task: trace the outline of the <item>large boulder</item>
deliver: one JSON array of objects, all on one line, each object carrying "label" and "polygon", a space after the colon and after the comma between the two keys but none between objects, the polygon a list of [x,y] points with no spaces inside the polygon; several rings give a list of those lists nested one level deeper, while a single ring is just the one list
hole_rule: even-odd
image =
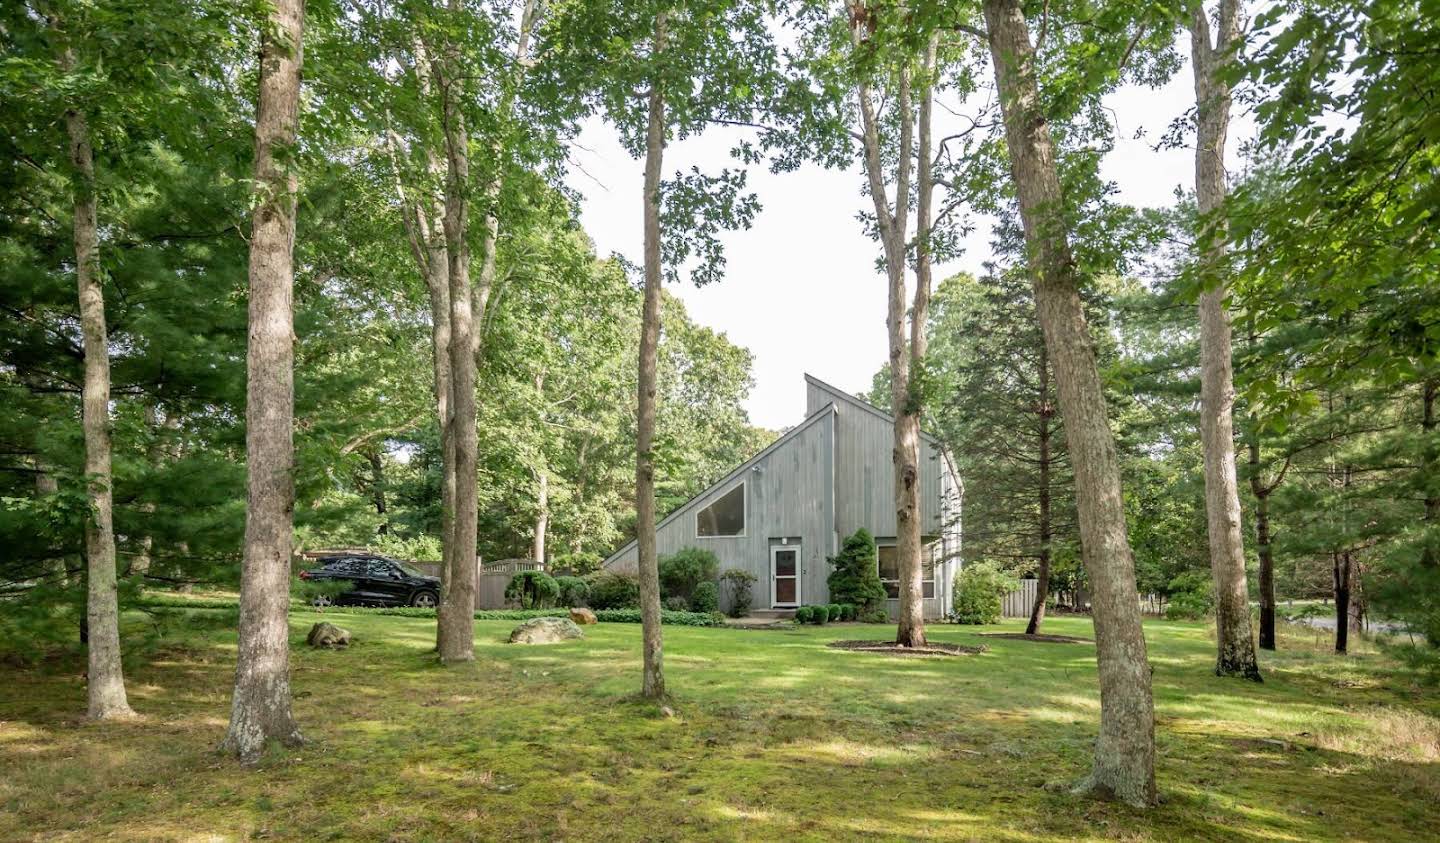
[{"label": "large boulder", "polygon": [[351,635],[349,631],[327,622],[320,622],[313,625],[307,637],[307,643],[313,647],[331,648],[346,647],[350,644]]},{"label": "large boulder", "polygon": [[597,618],[595,614],[591,609],[584,607],[574,607],[569,609],[569,619],[578,625],[588,625],[597,623]]},{"label": "large boulder", "polygon": [[548,617],[542,617],[529,620],[519,625],[513,630],[509,639],[510,643],[539,644],[559,643],[563,641],[584,638],[582,630],[570,618]]}]

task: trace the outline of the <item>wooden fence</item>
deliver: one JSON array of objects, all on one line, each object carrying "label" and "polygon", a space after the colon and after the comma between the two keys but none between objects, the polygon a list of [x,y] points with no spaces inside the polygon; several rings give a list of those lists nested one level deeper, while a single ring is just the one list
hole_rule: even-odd
[{"label": "wooden fence", "polygon": [[1028,618],[1033,607],[1037,592],[1038,582],[1033,579],[1020,580],[1020,587],[1004,596],[1002,603],[1002,618]]},{"label": "wooden fence", "polygon": [[529,570],[544,570],[543,564],[529,559],[509,559],[496,561],[481,566],[474,603],[477,609],[502,609],[508,607],[503,593],[516,573]]},{"label": "wooden fence", "polygon": [[[1002,601],[1002,618],[1028,618],[1033,607],[1037,592],[1038,582],[1033,579],[1022,579],[1019,588],[1006,594]],[[1076,592],[1052,592],[1050,602],[1073,611],[1089,610],[1089,595],[1083,590]],[[1161,596],[1155,594],[1139,595],[1139,600],[1142,613],[1153,615],[1163,615],[1165,602]]]}]

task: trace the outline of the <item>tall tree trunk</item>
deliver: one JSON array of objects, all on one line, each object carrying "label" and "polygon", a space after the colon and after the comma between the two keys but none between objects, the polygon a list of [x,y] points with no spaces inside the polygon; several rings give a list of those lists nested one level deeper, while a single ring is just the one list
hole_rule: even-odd
[{"label": "tall tree trunk", "polygon": [[249,320],[246,423],[247,461],[247,502],[236,676],[230,725],[222,748],[248,762],[257,759],[271,740],[292,746],[303,741],[292,714],[289,678],[289,581],[293,536],[293,248],[295,231],[297,178],[288,156],[294,151],[298,121],[304,9],[303,0],[278,0],[262,33],[259,90],[255,128],[255,181],[260,200],[253,213],[249,260]]},{"label": "tall tree trunk", "polygon": [[1334,586],[1336,626],[1334,644],[1334,651],[1338,654],[1346,654],[1348,650],[1348,642],[1351,584],[1350,557],[1348,552],[1332,552],[1333,580]]},{"label": "tall tree trunk", "polygon": [[543,565],[546,557],[546,543],[550,513],[549,508],[549,479],[547,471],[541,469],[536,472],[537,486],[537,509],[532,550],[532,557]]},{"label": "tall tree trunk", "polygon": [[[448,583],[437,613],[438,650],[442,662],[473,662],[473,626],[478,504],[476,463],[478,446],[474,330],[468,237],[469,139],[460,105],[463,83],[453,47],[447,47],[437,73],[442,93],[447,172],[443,223],[448,259],[450,322],[450,380],[449,447],[454,448],[454,483],[451,533],[453,550]],[[459,9],[456,0],[450,0],[451,11]]]},{"label": "tall tree trunk", "polygon": [[[895,421],[896,550],[901,573],[899,618],[896,643],[908,647],[923,647],[926,643],[924,620],[922,514],[920,496],[920,419],[923,408],[923,366],[928,343],[926,333],[932,281],[932,245],[930,241],[934,187],[932,133],[933,87],[938,35],[932,33],[924,52],[918,114],[915,292],[910,315],[909,363],[903,379],[892,380],[892,410]],[[897,350],[904,356],[903,333],[897,348],[895,341],[904,319],[904,266],[902,258],[899,288],[892,284],[890,306],[892,362]],[[902,78],[900,106],[908,116],[910,95],[908,79]],[[909,141],[902,139],[902,148],[908,151]]]},{"label": "tall tree trunk", "polygon": [[1039,633],[1044,620],[1050,585],[1052,548],[1051,479],[1051,419],[1052,411],[1049,399],[1050,384],[1048,355],[1042,344],[1039,350],[1039,399],[1038,406],[1039,424],[1038,469],[1039,547],[1037,557],[1037,584],[1036,595],[1025,634],[1034,635]]},{"label": "tall tree trunk", "polygon": [[[643,638],[642,696],[648,699],[662,699],[666,692],[663,671],[663,651],[655,528],[656,514],[654,466],[654,437],[657,409],[657,357],[660,325],[662,270],[661,265],[660,182],[666,131],[664,95],[658,78],[652,81],[648,97],[648,116],[643,198],[644,266],[645,282],[638,367],[637,451],[636,490],[638,567]],[[657,15],[653,38],[652,55],[660,55],[665,48],[667,14],[662,11]]]},{"label": "tall tree trunk", "polygon": [[1225,260],[1227,227],[1219,215],[1226,196],[1225,154],[1231,96],[1224,74],[1238,46],[1237,0],[1221,0],[1218,31],[1213,47],[1204,2],[1195,0],[1190,24],[1197,116],[1197,141],[1195,155],[1195,186],[1202,223],[1201,244],[1207,283],[1199,298],[1201,361],[1201,424],[1209,553],[1216,594],[1217,674],[1261,681],[1251,629],[1233,434],[1233,388],[1231,322],[1226,306]]},{"label": "tall tree trunk", "polygon": [[1346,550],[1343,554],[1345,558],[1345,566],[1350,574],[1349,602],[1350,606],[1348,620],[1351,632],[1363,633],[1366,627],[1366,621],[1368,613],[1368,601],[1363,585],[1363,565],[1355,559],[1355,554],[1353,550]]},{"label": "tall tree trunk", "polygon": [[[133,716],[124,685],[119,636],[116,555],[112,518],[112,482],[109,404],[110,384],[106,314],[98,256],[97,203],[93,155],[86,116],[77,109],[68,109],[64,115],[74,182],[73,234],[84,359],[82,414],[85,456],[86,491],[90,510],[85,525],[87,588],[87,677],[88,717],[99,720]],[[67,72],[75,69],[74,53],[67,47],[60,63]]]},{"label": "tall tree trunk", "polygon": [[[454,552],[455,453],[450,424],[450,400],[452,389],[450,370],[451,329],[450,324],[449,256],[444,229],[444,205],[429,182],[443,182],[444,166],[432,146],[426,145],[423,150],[428,180],[421,186],[418,196],[412,198],[404,184],[398,157],[402,145],[397,135],[391,131],[389,138],[392,163],[396,175],[395,188],[412,256],[425,282],[429,299],[431,322],[433,385],[441,447],[441,605],[447,602],[453,576]],[[413,41],[415,75],[421,98],[428,102],[433,95],[431,55],[424,39],[417,36]],[[446,627],[439,622],[437,611],[436,651],[442,650]]]},{"label": "tall tree trunk", "polygon": [[1055,375],[1069,454],[1074,468],[1083,557],[1091,587],[1100,684],[1101,720],[1092,773],[1077,789],[1115,797],[1134,805],[1150,805],[1156,801],[1153,699],[1133,564],[1122,503],[1119,463],[1080,291],[1080,282],[1064,225],[1064,204],[1050,131],[1040,103],[1033,49],[1020,0],[985,0],[983,6],[1031,269],[1034,276],[1037,311]]},{"label": "tall tree trunk", "polygon": [[[896,643],[902,646],[925,646],[919,506],[919,423],[910,383],[912,355],[908,352],[905,330],[906,302],[906,232],[911,193],[910,182],[913,159],[913,122],[910,69],[906,65],[899,70],[896,112],[900,128],[896,160],[896,189],[893,211],[886,193],[879,124],[868,82],[862,81],[856,88],[862,127],[863,162],[885,256],[888,290],[887,319],[893,424],[893,490],[896,518],[896,551],[900,577],[900,608]],[[858,53],[870,35],[865,23],[858,16],[852,28],[852,42]],[[923,268],[917,264],[917,272],[929,272],[928,261]]]},{"label": "tall tree trunk", "polygon": [[381,521],[377,531],[378,535],[386,535],[388,530],[387,505],[385,491],[385,480],[382,453],[376,449],[370,451],[367,456],[368,461],[371,472],[371,490],[372,502]]},{"label": "tall tree trunk", "polygon": [[1269,497],[1275,487],[1266,484],[1260,474],[1260,447],[1259,434],[1257,429],[1250,438],[1248,449],[1248,459],[1251,489],[1256,500],[1255,519],[1256,550],[1258,559],[1260,614],[1259,645],[1261,649],[1274,651],[1276,647],[1275,623],[1276,619],[1276,605],[1274,585],[1274,564],[1270,530]]}]

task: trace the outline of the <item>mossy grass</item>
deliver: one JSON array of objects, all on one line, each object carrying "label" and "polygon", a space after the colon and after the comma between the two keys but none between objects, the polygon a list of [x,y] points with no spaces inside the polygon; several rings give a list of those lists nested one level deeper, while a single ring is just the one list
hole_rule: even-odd
[{"label": "mossy grass", "polygon": [[[202,624],[126,667],[131,703],[145,718],[133,723],[87,724],[79,660],[7,671],[0,689],[0,839],[518,840],[602,837],[607,840],[872,839],[1424,840],[1440,825],[1440,699],[1364,641],[1350,657],[1334,656],[1306,630],[1284,630],[1279,653],[1265,655],[1265,685],[1215,678],[1212,635],[1204,623],[1147,621],[1157,703],[1160,805],[1145,811],[1070,795],[1068,786],[1088,773],[1098,711],[1093,647],[1044,646],[974,634],[1019,631],[1019,623],[985,627],[931,626],[931,640],[989,647],[987,652],[955,659],[868,659],[825,647],[854,629],[799,625],[780,635],[675,626],[665,632],[667,702],[639,701],[640,627],[616,623],[586,627],[586,640],[558,649],[504,644],[514,621],[477,621],[475,663],[441,668],[433,655],[434,620],[415,616],[294,612],[292,619],[294,709],[308,744],[269,753],[250,770],[214,755],[228,718],[235,643],[233,631]],[[312,622],[335,619],[355,634],[349,651],[316,651],[302,645]],[[1054,618],[1044,631],[1089,638],[1091,624],[1083,618]]]}]

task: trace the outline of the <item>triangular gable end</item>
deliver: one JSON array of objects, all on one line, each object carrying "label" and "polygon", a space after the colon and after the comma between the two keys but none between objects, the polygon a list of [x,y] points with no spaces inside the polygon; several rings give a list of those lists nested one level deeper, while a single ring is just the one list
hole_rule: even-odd
[{"label": "triangular gable end", "polygon": [[[807,384],[807,408],[819,406],[840,401],[880,418],[893,425],[895,417],[872,404],[806,373],[804,376]],[[936,437],[922,429],[920,433],[922,439],[932,445],[939,447],[940,443]]]},{"label": "triangular gable end", "polygon": [[[711,495],[733,482],[749,469],[796,438],[804,431],[819,421],[837,412],[834,402],[828,402],[817,410],[809,414],[806,419],[779,437],[768,446],[729,472],[719,480],[684,503],[656,524],[657,533],[667,525],[694,509]],[[601,564],[602,570],[635,550],[637,542],[632,539],[603,560]]]}]

